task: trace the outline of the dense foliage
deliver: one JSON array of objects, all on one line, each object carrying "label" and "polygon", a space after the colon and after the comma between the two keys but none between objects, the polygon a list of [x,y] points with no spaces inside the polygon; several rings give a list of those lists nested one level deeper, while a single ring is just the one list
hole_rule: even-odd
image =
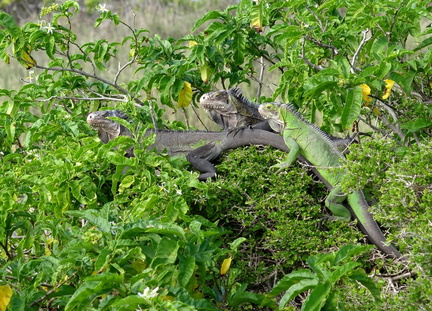
[{"label": "dense foliage", "polygon": [[[1,177],[0,184],[0,310],[245,310],[346,309],[359,310],[381,308],[386,310],[423,309],[432,304],[431,244],[432,166],[432,87],[431,8],[426,1],[411,0],[385,1],[256,1],[244,0],[222,11],[211,11],[197,20],[190,34],[178,39],[150,35],[147,29],[136,29],[103,3],[97,5],[98,15],[90,26],[128,32],[120,43],[107,38],[90,41],[76,31],[80,9],[79,3],[69,0],[42,9],[40,20],[19,26],[12,16],[0,11],[0,59],[6,64],[17,62],[30,71],[19,90],[0,88]],[[269,149],[246,148],[225,156],[219,166],[219,176],[216,182],[199,183],[185,160],[145,150],[152,142],[152,137],[141,137],[139,127],[184,129],[191,120],[165,121],[163,111],[167,108],[186,109],[194,105],[199,96],[218,87],[228,88],[239,84],[257,91],[256,102],[280,100],[294,103],[307,119],[337,136],[365,130],[359,145],[351,146],[347,165],[350,174],[343,183],[346,191],[361,187],[370,195],[375,216],[388,231],[388,236],[406,256],[405,261],[391,261],[375,250],[371,251],[355,224],[325,221],[324,189],[305,168],[295,167],[277,174],[268,168],[284,155]],[[103,146],[84,120],[89,112],[113,106],[130,114],[136,138],[120,137]],[[124,158],[124,151],[136,145],[135,158]]]}]

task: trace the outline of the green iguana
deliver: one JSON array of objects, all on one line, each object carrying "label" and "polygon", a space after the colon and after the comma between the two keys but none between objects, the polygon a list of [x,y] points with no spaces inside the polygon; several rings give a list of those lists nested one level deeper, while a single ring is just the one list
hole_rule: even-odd
[{"label": "green iguana", "polygon": [[345,158],[337,149],[327,135],[317,127],[303,119],[296,109],[292,105],[271,103],[267,103],[259,106],[259,111],[262,116],[268,120],[270,125],[274,131],[282,133],[285,141],[290,151],[285,162],[281,166],[289,166],[296,160],[299,155],[303,156],[307,161],[311,163],[326,181],[333,187],[325,201],[325,205],[330,209],[337,218],[349,221],[351,218],[351,212],[342,204],[346,199],[354,215],[358,220],[362,230],[368,237],[371,242],[379,249],[385,253],[394,257],[401,257],[401,253],[392,246],[386,244],[386,239],[384,235],[368,210],[369,206],[361,190],[346,194],[343,194],[339,186],[343,177],[347,172],[340,168]]},{"label": "green iguana", "polygon": [[[203,173],[199,176],[199,180],[204,180],[215,177],[216,173],[216,169],[211,162],[218,158],[225,151],[243,146],[254,145],[268,145],[286,152],[289,151],[282,137],[278,134],[258,129],[254,129],[247,127],[243,127],[230,131],[211,132],[197,131],[158,131],[148,130],[146,135],[155,134],[155,143],[149,148],[154,148],[160,152],[166,151],[170,156],[184,155],[194,168]],[[113,117],[127,119],[127,115],[117,110],[106,110],[90,113],[87,118],[87,121],[90,126],[98,131],[98,135],[101,141],[105,143],[121,135],[128,136],[132,136],[131,132],[125,127],[114,121],[106,118]],[[127,151],[126,156],[133,156],[133,148]]]},{"label": "green iguana", "polygon": [[220,126],[224,130],[247,126],[265,130],[272,131],[267,122],[258,112],[258,104],[251,102],[250,100],[243,96],[242,91],[238,88],[231,88],[233,89],[215,91],[204,94],[200,99],[199,103],[209,114],[212,120]]}]

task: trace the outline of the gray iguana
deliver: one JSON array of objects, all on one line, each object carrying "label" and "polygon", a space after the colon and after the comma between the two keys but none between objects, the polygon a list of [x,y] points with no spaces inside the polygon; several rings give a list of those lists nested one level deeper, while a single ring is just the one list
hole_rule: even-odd
[{"label": "gray iguana", "polygon": [[209,114],[212,120],[220,126],[224,130],[247,126],[265,130],[272,131],[267,122],[258,112],[258,104],[252,102],[244,96],[239,88],[234,88],[227,90],[222,90],[205,93],[200,99],[199,103]]},{"label": "gray iguana", "polygon": [[[202,173],[199,177],[199,180],[205,180],[208,178],[213,178],[216,174],[216,170],[214,166],[211,162],[218,158],[223,152],[227,150],[249,145],[268,145],[286,152],[289,151],[282,137],[278,134],[258,129],[243,127],[230,131],[211,132],[199,131],[158,131],[148,130],[146,135],[155,134],[155,143],[149,147],[154,148],[160,152],[166,151],[170,156],[186,155],[186,159],[190,162],[193,167]],[[93,128],[98,131],[98,136],[104,144],[120,135],[129,136],[133,136],[127,128],[115,121],[106,118],[115,117],[127,120],[127,115],[117,110],[105,110],[90,113],[87,118],[88,124]],[[133,148],[127,151],[126,156],[133,156]]]},{"label": "gray iguana", "polygon": [[345,158],[337,149],[327,135],[317,127],[303,119],[296,109],[292,105],[271,103],[261,104],[259,110],[260,114],[269,121],[269,125],[277,132],[282,133],[285,141],[290,150],[285,163],[282,165],[287,166],[292,164],[297,158],[300,155],[310,162],[326,181],[333,187],[325,201],[326,206],[331,210],[336,217],[347,221],[351,219],[351,212],[343,205],[343,201],[347,201],[355,217],[358,219],[360,227],[374,245],[383,252],[394,257],[401,257],[401,253],[392,246],[386,244],[386,238],[368,210],[369,206],[364,196],[363,192],[359,190],[346,194],[342,192],[339,186],[343,177],[347,172],[341,168]]}]

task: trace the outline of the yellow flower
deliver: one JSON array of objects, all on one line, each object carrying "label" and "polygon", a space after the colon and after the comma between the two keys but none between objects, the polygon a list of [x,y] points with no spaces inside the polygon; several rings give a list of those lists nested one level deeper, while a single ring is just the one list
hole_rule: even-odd
[{"label": "yellow flower", "polygon": [[371,94],[371,90],[369,86],[366,84],[361,84],[360,86],[362,89],[362,99],[365,100],[367,104],[373,99],[369,96]]},{"label": "yellow flower", "polygon": [[230,267],[232,259],[231,255],[230,257],[226,258],[223,262],[221,266],[220,273],[221,275],[225,275],[228,271]]},{"label": "yellow flower", "polygon": [[197,45],[198,43],[195,41],[191,40],[190,42],[189,40],[189,46],[190,48]]},{"label": "yellow flower", "polygon": [[395,81],[389,79],[385,79],[387,80],[384,80],[386,84],[385,87],[386,88],[385,92],[382,97],[382,99],[386,99],[390,96],[391,90],[393,86],[395,83]]}]

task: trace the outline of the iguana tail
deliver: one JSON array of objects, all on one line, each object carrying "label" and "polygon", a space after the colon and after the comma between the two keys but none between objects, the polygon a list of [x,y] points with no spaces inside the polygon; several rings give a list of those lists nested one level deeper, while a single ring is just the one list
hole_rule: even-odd
[{"label": "iguana tail", "polygon": [[369,206],[366,200],[362,191],[357,191],[347,196],[350,207],[353,211],[356,217],[359,221],[358,225],[362,231],[367,237],[371,243],[375,245],[378,249],[387,254],[395,258],[401,257],[402,255],[394,246],[386,244],[386,238],[376,222],[373,218],[372,214],[369,212],[367,207]]}]

